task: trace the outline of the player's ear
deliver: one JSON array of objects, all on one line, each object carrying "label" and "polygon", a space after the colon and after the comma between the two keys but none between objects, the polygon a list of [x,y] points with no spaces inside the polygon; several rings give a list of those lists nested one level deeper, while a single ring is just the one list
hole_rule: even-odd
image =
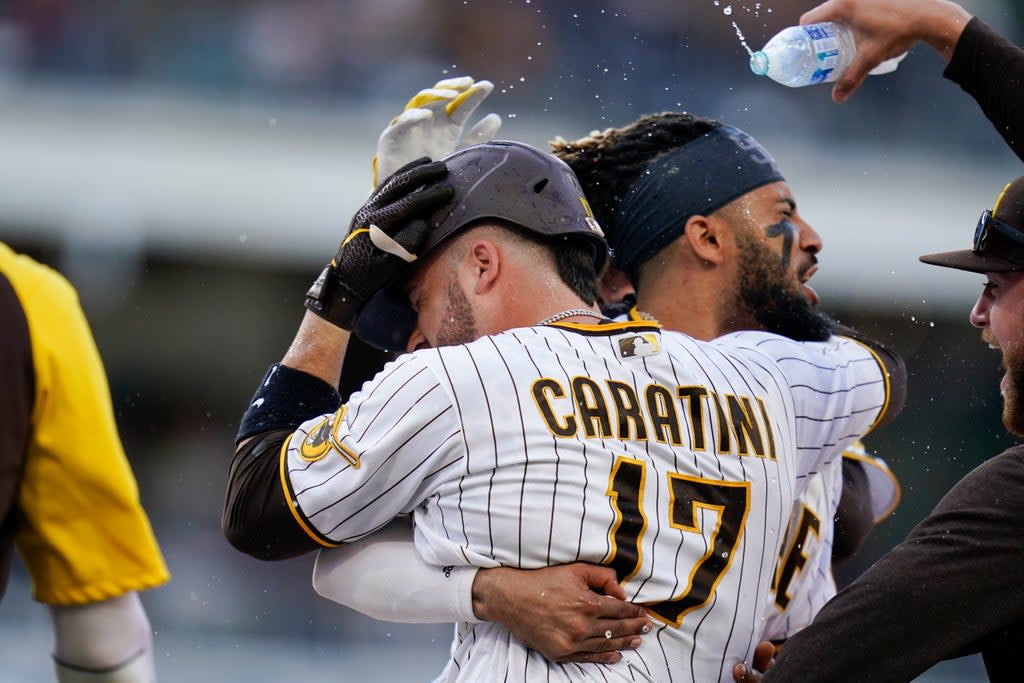
[{"label": "player's ear", "polygon": [[490,290],[495,285],[501,270],[501,252],[493,241],[485,239],[479,239],[472,243],[468,255],[474,276],[473,289],[476,294],[483,294]]},{"label": "player's ear", "polygon": [[684,229],[683,236],[698,259],[711,264],[721,264],[724,260],[723,247],[725,243],[724,236],[725,222],[711,217],[700,215],[696,215],[688,219]]},{"label": "player's ear", "polygon": [[410,352],[424,348],[430,348],[430,344],[418,326],[413,331],[407,342],[406,348],[406,352]]}]

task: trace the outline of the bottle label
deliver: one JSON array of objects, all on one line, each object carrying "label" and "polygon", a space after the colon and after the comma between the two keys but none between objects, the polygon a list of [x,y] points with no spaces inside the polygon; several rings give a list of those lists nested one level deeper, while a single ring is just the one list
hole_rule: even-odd
[{"label": "bottle label", "polygon": [[816,84],[828,81],[835,67],[839,54],[839,46],[838,41],[830,27],[824,24],[803,26],[805,32],[812,41],[812,47],[817,60],[817,67],[811,78],[811,83]]}]

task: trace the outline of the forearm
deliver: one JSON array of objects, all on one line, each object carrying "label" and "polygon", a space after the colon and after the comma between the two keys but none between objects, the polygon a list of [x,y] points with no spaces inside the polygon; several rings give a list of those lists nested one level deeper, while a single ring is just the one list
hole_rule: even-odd
[{"label": "forearm", "polygon": [[473,611],[471,593],[477,567],[440,567],[427,564],[416,551],[411,523],[408,518],[399,518],[384,528],[360,540],[319,552],[313,574],[313,587],[321,596],[379,620],[409,623],[438,623],[464,621],[474,622],[479,621]]},{"label": "forearm", "polygon": [[57,680],[61,683],[151,683],[156,681],[152,636],[150,624],[137,594],[132,592],[114,599],[77,606],[50,607],[54,631],[54,658]]},{"label": "forearm", "polygon": [[281,362],[284,365],[311,375],[334,387],[338,386],[351,332],[338,327],[307,310],[295,337]]},{"label": "forearm", "polygon": [[962,34],[944,74],[975,99],[987,117],[1017,155],[1024,161],[1024,95],[1020,86],[1024,81],[1024,50],[1009,41],[976,17],[967,26]]},{"label": "forearm", "polygon": [[236,450],[231,462],[221,530],[236,549],[259,559],[270,560],[284,559],[309,552],[321,546],[302,530],[293,513],[279,472],[282,449],[293,432],[305,421],[338,410],[341,400],[335,388],[340,374],[349,334],[307,311],[296,337],[281,364],[272,366],[264,376],[240,422]]}]

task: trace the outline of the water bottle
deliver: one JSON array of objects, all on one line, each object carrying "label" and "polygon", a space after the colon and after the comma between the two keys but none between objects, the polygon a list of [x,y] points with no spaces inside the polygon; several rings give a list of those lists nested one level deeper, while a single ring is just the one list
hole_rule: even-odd
[{"label": "water bottle", "polygon": [[[768,77],[786,86],[795,87],[835,81],[850,64],[856,51],[855,40],[851,30],[843,24],[825,22],[801,26],[794,26],[784,29],[769,40],[763,49],[752,54],[750,60],[750,68],[755,74]],[[906,54],[906,53],[882,63],[870,72],[871,76],[893,72]]]}]

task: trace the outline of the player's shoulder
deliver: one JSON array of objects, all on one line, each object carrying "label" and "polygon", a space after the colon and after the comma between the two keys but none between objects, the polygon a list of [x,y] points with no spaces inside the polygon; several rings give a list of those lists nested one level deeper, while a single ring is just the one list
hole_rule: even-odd
[{"label": "player's shoulder", "polygon": [[515,328],[493,335],[487,335],[463,344],[419,350],[411,354],[425,364],[448,369],[462,365],[483,368],[493,363],[514,364],[514,360],[530,360],[529,366],[554,357],[579,357],[581,348],[588,352],[626,360],[657,355],[663,351],[663,331],[658,323],[650,321],[622,320],[590,324],[558,322],[552,324]]},{"label": "player's shoulder", "polygon": [[772,353],[774,349],[784,349],[790,353],[806,348],[812,349],[816,346],[836,342],[839,338],[833,337],[825,342],[800,342],[772,332],[753,330],[742,330],[733,332],[717,337],[709,343],[713,345],[725,348],[760,350],[764,353]]},{"label": "player's shoulder", "polygon": [[47,318],[58,318],[62,310],[79,306],[77,293],[65,277],[55,270],[25,254],[18,253],[0,241],[0,274],[10,283],[27,315],[31,316],[31,312],[36,309],[43,309]]},{"label": "player's shoulder", "polygon": [[721,349],[744,353],[757,353],[779,363],[796,362],[804,366],[819,367],[830,369],[837,363],[844,364],[851,361],[874,359],[874,354],[867,346],[851,338],[836,335],[822,341],[799,341],[774,333],[762,331],[738,331],[718,337],[709,343]]},{"label": "player's shoulder", "polygon": [[1024,444],[1018,444],[987,460],[970,472],[965,478],[973,475],[990,478],[994,481],[1000,481],[1003,489],[1009,488],[1011,481],[1021,484],[1018,488],[1024,492]]}]

